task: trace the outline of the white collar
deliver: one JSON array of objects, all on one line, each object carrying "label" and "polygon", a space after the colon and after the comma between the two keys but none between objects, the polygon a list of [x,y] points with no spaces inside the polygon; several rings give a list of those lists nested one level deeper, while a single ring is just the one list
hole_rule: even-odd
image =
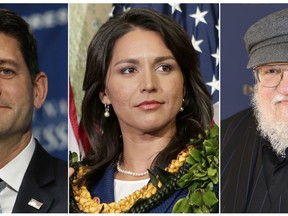
[{"label": "white collar", "polygon": [[0,178],[8,184],[14,190],[18,192],[24,176],[29,164],[33,154],[36,146],[34,137],[32,135],[30,140],[27,146],[11,161],[7,164],[1,169],[0,170]]}]

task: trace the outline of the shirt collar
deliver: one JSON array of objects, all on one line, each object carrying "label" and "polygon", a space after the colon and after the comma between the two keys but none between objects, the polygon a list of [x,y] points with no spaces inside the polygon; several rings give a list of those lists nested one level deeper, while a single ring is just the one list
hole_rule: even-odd
[{"label": "shirt collar", "polygon": [[11,161],[1,169],[0,170],[0,176],[3,181],[4,181],[11,187],[16,191],[18,192],[24,176],[29,164],[35,149],[35,140],[33,136],[31,136],[31,138],[27,146]]}]

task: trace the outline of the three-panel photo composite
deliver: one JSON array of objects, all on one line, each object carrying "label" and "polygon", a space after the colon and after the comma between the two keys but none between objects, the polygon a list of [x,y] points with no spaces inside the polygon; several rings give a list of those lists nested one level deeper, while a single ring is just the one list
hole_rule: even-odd
[{"label": "three-panel photo composite", "polygon": [[239,213],[288,213],[288,4],[233,3],[126,3],[0,3],[0,213],[66,213],[206,213],[228,214]]}]

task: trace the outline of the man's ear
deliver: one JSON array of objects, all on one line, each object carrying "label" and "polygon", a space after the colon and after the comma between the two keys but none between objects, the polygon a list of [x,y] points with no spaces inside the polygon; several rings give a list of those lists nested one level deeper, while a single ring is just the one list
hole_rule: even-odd
[{"label": "man's ear", "polygon": [[37,109],[41,108],[46,98],[48,91],[48,79],[45,73],[44,72],[40,72],[36,77],[34,83],[34,107]]},{"label": "man's ear", "polygon": [[106,94],[106,90],[103,91],[99,93],[99,97],[103,104],[111,104],[111,102],[107,93]]}]

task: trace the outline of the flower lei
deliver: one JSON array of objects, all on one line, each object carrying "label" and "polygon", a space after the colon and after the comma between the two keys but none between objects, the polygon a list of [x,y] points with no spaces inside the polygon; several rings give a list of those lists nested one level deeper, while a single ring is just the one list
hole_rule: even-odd
[{"label": "flower lei", "polygon": [[215,124],[210,128],[205,130],[206,138],[199,134],[196,139],[191,139],[188,147],[179,153],[176,160],[172,160],[168,167],[164,170],[155,166],[158,176],[149,170],[150,182],[141,189],[136,191],[124,199],[121,200],[117,203],[101,203],[98,197],[92,198],[86,186],[83,185],[78,188],[77,181],[89,170],[87,166],[83,166],[80,162],[75,162],[75,154],[70,154],[70,160],[71,166],[76,170],[70,179],[70,212],[101,213],[119,213],[123,212],[139,213],[147,212],[161,203],[161,201],[177,190],[187,188],[189,193],[185,198],[179,199],[174,206],[172,212],[175,213],[206,213],[218,211],[218,200],[215,189],[219,182],[219,127]]}]

